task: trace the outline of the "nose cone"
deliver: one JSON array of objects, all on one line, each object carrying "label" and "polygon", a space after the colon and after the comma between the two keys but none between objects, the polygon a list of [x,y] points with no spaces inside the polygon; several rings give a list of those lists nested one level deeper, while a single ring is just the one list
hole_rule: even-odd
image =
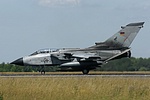
[{"label": "nose cone", "polygon": [[19,65],[23,66],[24,65],[23,60],[23,58],[20,58],[10,63],[11,64]]}]

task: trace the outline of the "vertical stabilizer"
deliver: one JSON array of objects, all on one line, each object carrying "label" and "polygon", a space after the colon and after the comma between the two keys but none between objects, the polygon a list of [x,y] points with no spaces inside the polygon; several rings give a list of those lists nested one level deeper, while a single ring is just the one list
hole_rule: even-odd
[{"label": "vertical stabilizer", "polygon": [[106,44],[111,47],[121,48],[122,47],[129,47],[132,42],[141,28],[143,27],[144,22],[140,22],[138,23],[131,23],[125,26],[126,27],[121,27],[122,29],[111,37],[105,41]]}]

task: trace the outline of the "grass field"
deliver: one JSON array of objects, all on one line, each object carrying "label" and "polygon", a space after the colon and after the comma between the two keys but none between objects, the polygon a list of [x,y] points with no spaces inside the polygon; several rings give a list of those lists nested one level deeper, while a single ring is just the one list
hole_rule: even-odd
[{"label": "grass field", "polygon": [[133,78],[117,77],[67,77],[46,77],[41,76],[32,78],[28,77],[20,77],[16,78],[12,77],[0,77],[0,99],[7,100],[149,100],[150,96],[150,78],[141,78],[135,77],[137,78],[131,77]]}]

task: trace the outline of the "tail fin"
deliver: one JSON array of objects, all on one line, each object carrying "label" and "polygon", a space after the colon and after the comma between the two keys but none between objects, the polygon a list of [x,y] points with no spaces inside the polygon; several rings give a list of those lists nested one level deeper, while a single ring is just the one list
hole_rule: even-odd
[{"label": "tail fin", "polygon": [[131,23],[125,26],[126,27],[121,27],[122,29],[111,37],[104,42],[105,43],[109,46],[111,47],[115,47],[119,48],[124,47],[129,47],[132,42],[141,28],[143,27],[144,22],[140,22],[138,23]]}]

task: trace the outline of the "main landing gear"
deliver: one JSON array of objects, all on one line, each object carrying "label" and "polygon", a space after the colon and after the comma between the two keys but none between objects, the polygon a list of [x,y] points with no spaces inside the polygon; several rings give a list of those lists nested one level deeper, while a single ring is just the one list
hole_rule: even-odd
[{"label": "main landing gear", "polygon": [[84,74],[88,74],[89,73],[89,69],[83,69],[82,72]]}]

